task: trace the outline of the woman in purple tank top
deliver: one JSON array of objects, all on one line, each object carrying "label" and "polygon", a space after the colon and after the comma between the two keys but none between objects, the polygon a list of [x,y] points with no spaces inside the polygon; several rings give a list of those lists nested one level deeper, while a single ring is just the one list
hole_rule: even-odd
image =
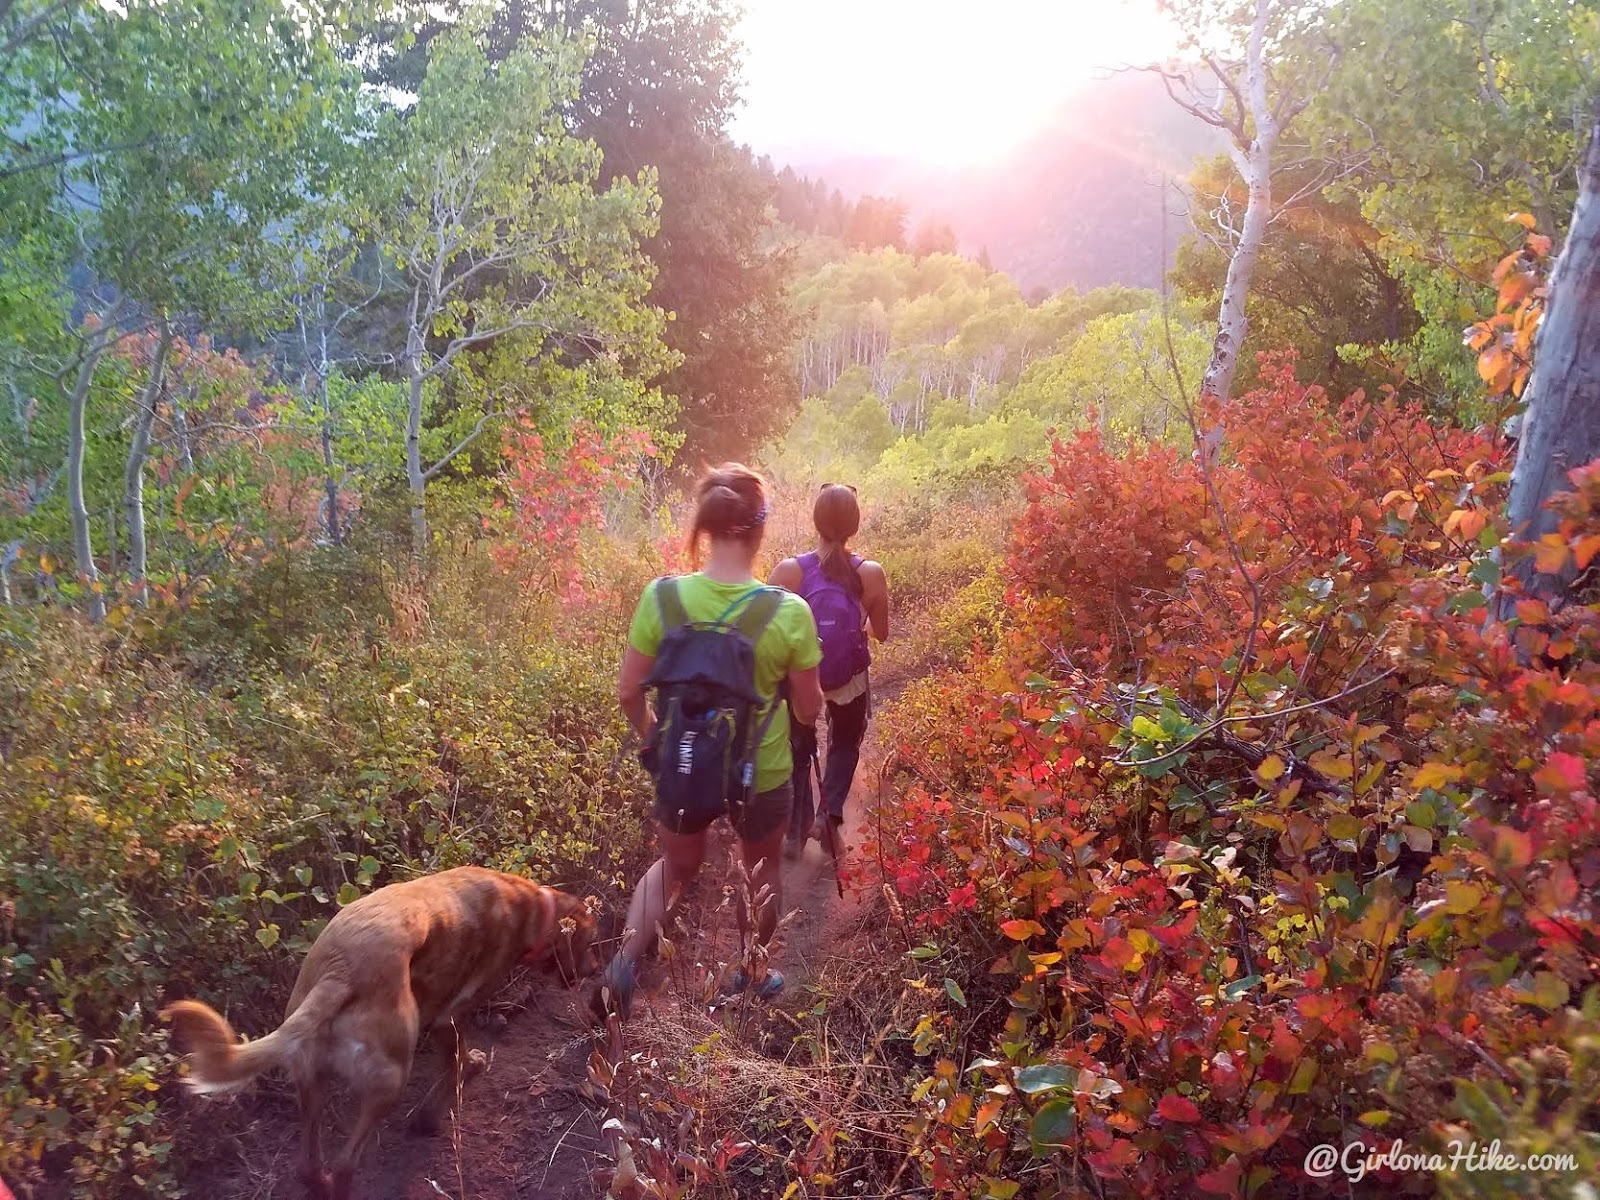
[{"label": "woman in purple tank top", "polygon": [[787,857],[797,858],[811,836],[835,857],[841,849],[840,830],[870,712],[868,634],[883,642],[888,636],[888,585],[881,565],[853,554],[847,544],[860,528],[860,509],[853,486],[828,483],[818,495],[812,511],[819,544],[815,551],[782,561],[771,574],[768,582],[799,594],[812,608],[822,649],[820,675],[828,718],[826,766],[819,769],[821,796],[813,824],[812,773],[818,750],[816,727],[791,721],[791,743],[794,762],[794,807],[785,850]]}]

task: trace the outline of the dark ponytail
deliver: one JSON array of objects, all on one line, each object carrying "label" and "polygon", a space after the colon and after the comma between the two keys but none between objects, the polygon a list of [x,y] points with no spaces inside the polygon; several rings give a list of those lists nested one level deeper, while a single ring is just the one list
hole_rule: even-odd
[{"label": "dark ponytail", "polygon": [[691,562],[698,568],[700,557],[700,542],[703,535],[712,539],[739,539],[753,552],[760,545],[767,516],[766,486],[761,476],[741,464],[725,463],[702,476],[695,489],[696,506],[688,538],[687,548]]},{"label": "dark ponytail", "polygon": [[860,509],[854,488],[840,484],[829,484],[824,486],[814,502],[813,521],[820,540],[819,561],[824,575],[842,586],[856,599],[861,599],[863,588],[855,563],[847,547],[848,540],[858,532],[860,524]]}]

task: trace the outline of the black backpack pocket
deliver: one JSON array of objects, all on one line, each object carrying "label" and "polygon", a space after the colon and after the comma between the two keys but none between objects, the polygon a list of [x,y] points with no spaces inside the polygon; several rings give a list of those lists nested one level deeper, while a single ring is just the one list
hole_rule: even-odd
[{"label": "black backpack pocket", "polygon": [[780,704],[765,700],[756,686],[755,645],[780,605],[783,592],[759,586],[734,601],[715,622],[689,622],[677,594],[677,580],[661,579],[656,589],[664,630],[646,686],[654,690],[657,720],[651,744],[640,756],[656,783],[655,817],[672,833],[697,833],[728,811],[729,802],[746,800],[754,783],[756,751]]},{"label": "black backpack pocket", "polygon": [[698,832],[726,813],[731,781],[741,759],[739,741],[740,715],[735,709],[695,704],[694,699],[677,694],[667,699],[667,705],[658,726],[658,737],[649,750],[649,767],[656,784],[654,815],[670,832],[683,834]]}]

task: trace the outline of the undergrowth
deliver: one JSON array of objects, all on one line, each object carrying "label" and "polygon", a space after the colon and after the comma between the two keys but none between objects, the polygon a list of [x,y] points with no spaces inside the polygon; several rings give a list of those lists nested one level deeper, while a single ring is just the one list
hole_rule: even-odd
[{"label": "undergrowth", "polygon": [[124,614],[113,630],[89,630],[72,614],[35,609],[6,617],[0,632],[0,1106],[0,1173],[25,1195],[180,1194],[174,1059],[155,1013],[166,1001],[194,994],[223,1008],[238,1027],[257,1036],[276,1025],[302,956],[336,907],[386,883],[473,862],[616,899],[640,867],[646,848],[643,787],[612,698],[622,636],[620,605],[556,605],[510,587],[470,545],[445,553],[425,585],[354,561],[286,563],[227,584],[192,611]]}]

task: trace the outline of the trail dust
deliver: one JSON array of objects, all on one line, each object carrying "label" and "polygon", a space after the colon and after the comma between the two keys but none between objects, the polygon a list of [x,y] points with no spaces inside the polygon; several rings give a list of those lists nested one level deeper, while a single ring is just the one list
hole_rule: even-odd
[{"label": "trail dust", "polygon": [[[438,1079],[438,1059],[426,1038],[419,1049],[406,1095],[375,1136],[356,1173],[355,1200],[597,1200],[605,1195],[613,1145],[601,1128],[608,1114],[581,1094],[595,1031],[585,1007],[589,988],[568,989],[552,977],[525,972],[513,977],[490,1004],[470,1018],[463,1033],[478,1065],[467,1074],[457,1120],[431,1136],[410,1131],[409,1121]],[[191,1100],[198,1136],[206,1136],[205,1105],[237,1106],[203,1164],[189,1174],[184,1191],[197,1200],[301,1200],[305,1193],[295,1173],[300,1127],[291,1085],[273,1077],[236,1100]],[[838,896],[834,861],[814,840],[799,861],[785,864],[782,909],[789,914],[772,965],[785,974],[786,989],[777,1006],[803,1004],[808,983],[821,977],[830,960],[856,951],[878,906],[852,889]],[[701,921],[691,912],[687,954],[712,963],[736,961],[739,947],[731,923],[715,919],[712,905],[700,903]],[[733,838],[720,821],[711,839],[697,892],[704,899],[736,885],[730,865]],[[870,733],[847,810],[847,858],[862,842],[861,820],[879,756]],[[683,1011],[682,995],[656,966],[638,1000],[655,1026]],[[331,1159],[354,1117],[353,1106],[340,1106],[339,1091],[329,1105],[323,1145]]]}]

